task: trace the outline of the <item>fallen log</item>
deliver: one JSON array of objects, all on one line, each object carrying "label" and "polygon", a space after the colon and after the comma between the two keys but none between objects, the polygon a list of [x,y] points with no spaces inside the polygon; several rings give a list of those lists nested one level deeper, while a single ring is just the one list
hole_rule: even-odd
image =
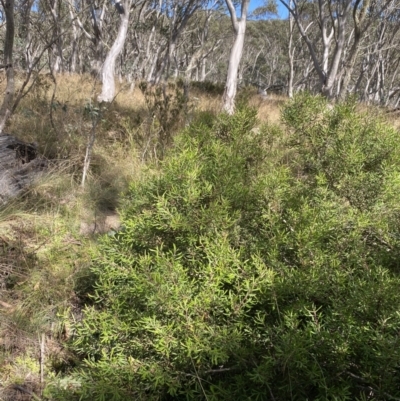
[{"label": "fallen log", "polygon": [[38,156],[36,144],[23,142],[12,136],[8,135],[0,135],[0,204],[3,204],[10,199],[15,197],[31,185],[38,176],[46,168],[47,164],[46,160]]}]

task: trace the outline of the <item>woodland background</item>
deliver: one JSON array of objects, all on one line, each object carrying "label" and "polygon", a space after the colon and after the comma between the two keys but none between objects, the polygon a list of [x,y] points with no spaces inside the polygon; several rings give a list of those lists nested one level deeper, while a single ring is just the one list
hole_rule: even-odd
[{"label": "woodland background", "polygon": [[[103,75],[108,56],[119,46],[119,53],[115,54],[115,75],[121,83],[124,79],[133,86],[142,81],[157,84],[166,79],[181,79],[187,81],[225,83],[232,42],[236,35],[225,2],[184,1],[148,1],[117,3],[108,2],[39,1],[29,0],[15,3],[15,38],[13,62],[14,69],[26,73],[44,71],[56,73],[91,74],[105,79]],[[285,20],[275,18],[276,4],[269,3],[243,15],[248,19],[243,53],[237,77],[240,86],[252,85],[291,95],[296,91],[307,90],[314,92],[325,91],[328,96],[336,98],[354,94],[363,102],[398,107],[399,101],[398,75],[399,71],[399,4],[394,0],[371,0],[305,1],[279,1],[280,6],[291,10]],[[240,17],[249,5],[247,0],[231,9]]]}]

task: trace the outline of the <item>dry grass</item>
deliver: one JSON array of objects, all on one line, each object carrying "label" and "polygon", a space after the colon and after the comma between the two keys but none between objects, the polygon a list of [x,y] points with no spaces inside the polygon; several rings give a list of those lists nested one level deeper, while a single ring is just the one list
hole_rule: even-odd
[{"label": "dry grass", "polygon": [[279,123],[280,119],[281,110],[283,106],[288,99],[287,96],[277,95],[272,94],[268,96],[266,100],[262,99],[259,95],[255,93],[250,97],[249,104],[254,107],[258,110],[258,116],[261,122],[267,122],[275,124],[275,123]]},{"label": "dry grass", "polygon": [[386,113],[386,117],[391,124],[397,129],[400,131],[400,110],[395,110],[397,111],[393,111]]},{"label": "dry grass", "polygon": [[66,315],[79,313],[79,303],[76,296],[77,279],[85,272],[96,249],[96,230],[92,232],[82,230],[82,226],[101,225],[103,231],[113,228],[119,223],[115,216],[119,203],[119,195],[140,172],[142,165],[137,153],[131,130],[140,128],[134,126],[134,97],[141,98],[136,90],[133,96],[123,88],[119,94],[118,99],[101,117],[103,121],[98,126],[89,176],[85,188],[81,188],[80,181],[88,135],[92,127],[91,119],[85,107],[95,96],[98,90],[92,78],[59,76],[57,80],[57,90],[52,110],[52,122],[50,118],[51,81],[45,76],[37,88],[23,100],[7,128],[7,132],[25,141],[38,142],[40,152],[50,159],[50,168],[46,175],[21,197],[12,201],[0,210],[0,399],[32,399],[12,386],[19,385],[38,394],[39,334],[44,333],[46,337],[46,372],[50,372],[63,361],[68,361],[68,355],[63,351],[62,343],[68,334],[64,324]]}]

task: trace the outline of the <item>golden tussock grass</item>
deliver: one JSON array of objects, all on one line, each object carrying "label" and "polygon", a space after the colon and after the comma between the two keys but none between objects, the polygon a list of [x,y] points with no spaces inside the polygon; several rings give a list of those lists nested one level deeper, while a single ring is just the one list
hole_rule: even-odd
[{"label": "golden tussock grass", "polygon": [[270,94],[266,99],[262,99],[258,94],[254,94],[249,101],[250,106],[255,107],[258,111],[258,116],[261,122],[279,123],[280,119],[281,110],[283,106],[288,100],[288,96]]}]

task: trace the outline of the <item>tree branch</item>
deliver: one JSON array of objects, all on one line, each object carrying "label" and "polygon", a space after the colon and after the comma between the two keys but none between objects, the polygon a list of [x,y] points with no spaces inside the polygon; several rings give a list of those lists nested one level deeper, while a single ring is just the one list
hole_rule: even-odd
[{"label": "tree branch", "polygon": [[239,28],[237,19],[236,12],[235,8],[231,0],[225,0],[231,17],[232,26],[236,34],[238,32]]}]

